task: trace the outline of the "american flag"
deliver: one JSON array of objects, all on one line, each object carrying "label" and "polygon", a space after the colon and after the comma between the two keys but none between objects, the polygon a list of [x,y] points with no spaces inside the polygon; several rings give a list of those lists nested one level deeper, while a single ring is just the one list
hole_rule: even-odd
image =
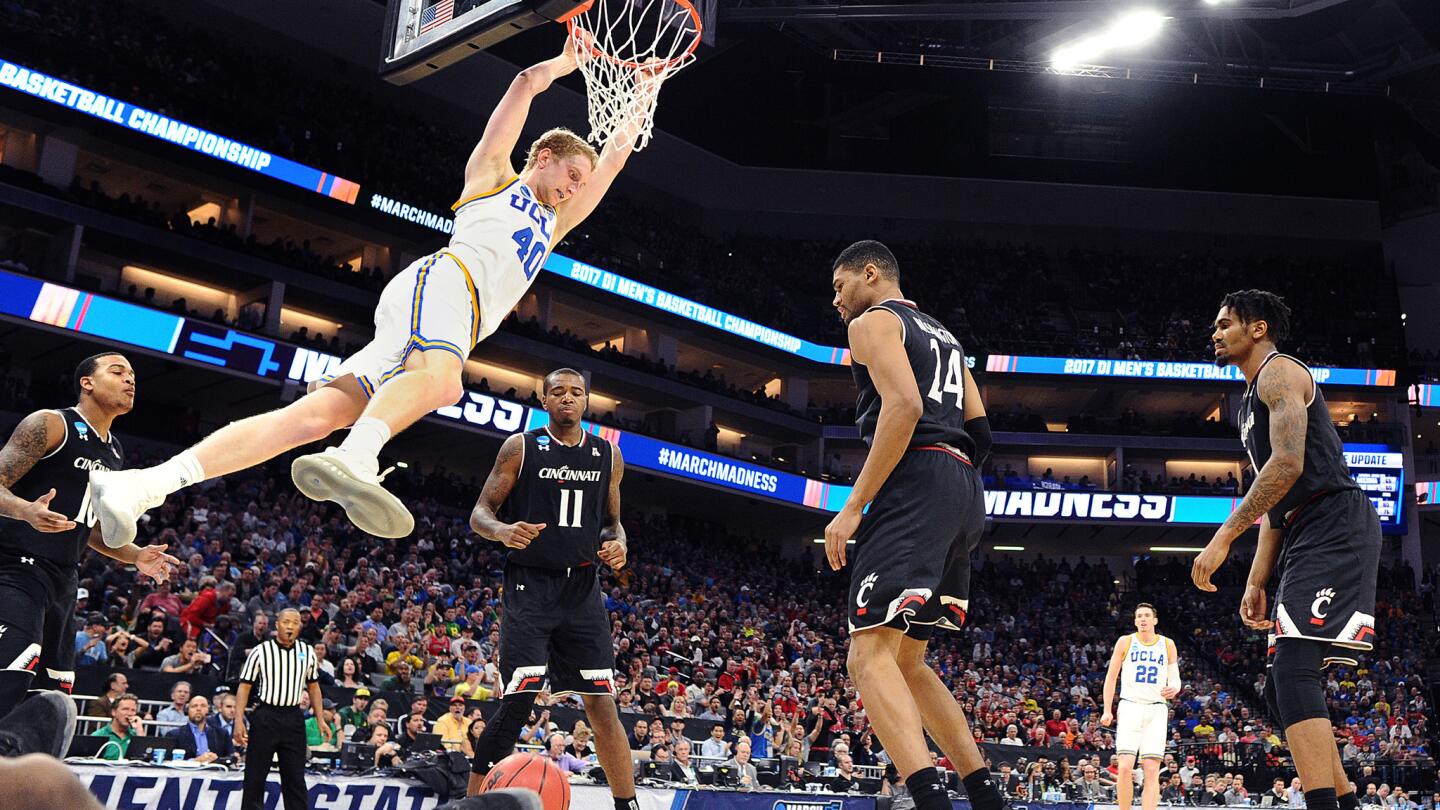
[{"label": "american flag", "polygon": [[454,10],[454,0],[441,0],[441,1],[424,9],[420,17],[420,25],[419,34],[423,35],[452,19]]}]

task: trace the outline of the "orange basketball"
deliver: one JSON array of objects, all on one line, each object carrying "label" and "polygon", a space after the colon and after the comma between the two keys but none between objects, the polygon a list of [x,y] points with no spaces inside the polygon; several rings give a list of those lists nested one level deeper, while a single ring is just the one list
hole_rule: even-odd
[{"label": "orange basketball", "polygon": [[519,752],[513,754],[494,765],[487,775],[481,787],[481,793],[494,789],[509,788],[522,788],[531,790],[539,794],[545,810],[569,810],[571,794],[570,784],[565,773],[545,757],[533,753]]}]

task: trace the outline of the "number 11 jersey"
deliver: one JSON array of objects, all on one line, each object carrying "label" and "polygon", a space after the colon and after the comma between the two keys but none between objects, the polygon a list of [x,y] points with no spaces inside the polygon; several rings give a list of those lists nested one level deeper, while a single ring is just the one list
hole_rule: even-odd
[{"label": "number 11 jersey", "polygon": [[586,432],[577,445],[569,446],[557,441],[546,426],[522,434],[524,446],[520,473],[501,511],[501,519],[511,522],[545,523],[546,527],[528,547],[510,552],[509,561],[526,566],[563,569],[598,562],[598,553],[612,471],[612,448],[607,440]]}]

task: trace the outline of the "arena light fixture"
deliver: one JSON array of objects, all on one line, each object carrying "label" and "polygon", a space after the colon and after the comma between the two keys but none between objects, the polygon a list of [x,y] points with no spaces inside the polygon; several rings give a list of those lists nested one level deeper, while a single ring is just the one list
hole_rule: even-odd
[{"label": "arena light fixture", "polygon": [[1056,49],[1051,56],[1051,67],[1058,72],[1071,72],[1083,65],[1095,65],[1104,56],[1114,51],[1137,47],[1151,40],[1157,35],[1168,17],[1153,9],[1141,9],[1128,12],[1118,17],[1102,31],[1082,38]]},{"label": "arena light fixture", "polygon": [[1205,548],[1201,547],[1185,546],[1152,546],[1148,548],[1152,552],[1198,553],[1202,552]]},{"label": "arena light fixture", "polygon": [[1024,551],[1026,547],[1022,546],[1001,545],[997,545],[992,547],[994,551]]}]

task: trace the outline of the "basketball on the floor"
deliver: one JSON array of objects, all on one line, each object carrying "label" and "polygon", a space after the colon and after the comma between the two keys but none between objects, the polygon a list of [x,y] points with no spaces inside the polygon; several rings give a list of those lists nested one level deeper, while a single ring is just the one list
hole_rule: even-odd
[{"label": "basketball on the floor", "polygon": [[548,759],[533,753],[521,752],[510,755],[493,766],[482,784],[481,792],[505,788],[523,788],[538,793],[545,810],[569,810],[571,791],[567,775]]}]

